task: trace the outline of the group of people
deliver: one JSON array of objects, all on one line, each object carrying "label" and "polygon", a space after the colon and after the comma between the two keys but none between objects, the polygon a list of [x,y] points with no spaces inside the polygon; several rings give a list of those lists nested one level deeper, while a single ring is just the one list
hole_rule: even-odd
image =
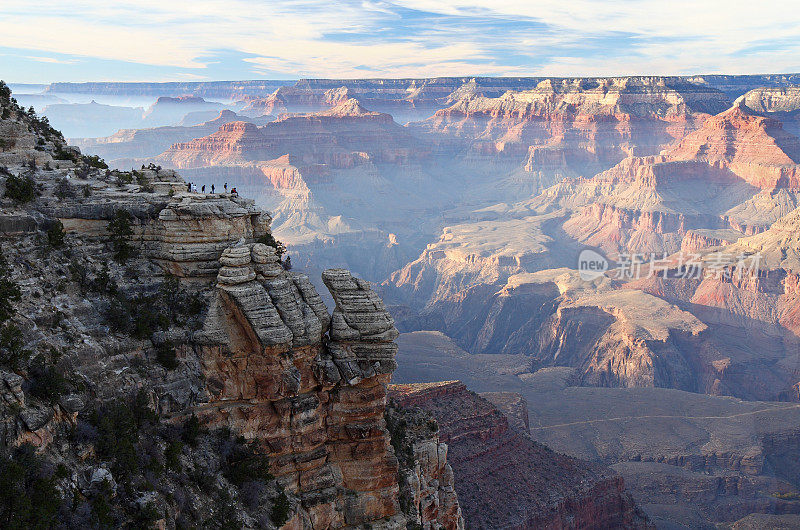
[{"label": "group of people", "polygon": [[[187,191],[191,193],[197,193],[198,191],[197,186],[193,183],[187,183]],[[237,188],[231,187],[230,194],[234,196],[238,196]],[[215,185],[211,183],[210,190],[211,194],[215,194]],[[200,193],[206,193],[206,185],[202,185],[201,188]],[[228,193],[228,186],[227,181],[224,186],[225,193]]]}]

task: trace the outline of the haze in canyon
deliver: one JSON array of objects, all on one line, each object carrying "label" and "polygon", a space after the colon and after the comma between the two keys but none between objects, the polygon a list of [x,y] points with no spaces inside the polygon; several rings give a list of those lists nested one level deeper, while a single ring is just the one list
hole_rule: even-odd
[{"label": "haze in canyon", "polygon": [[[569,455],[613,467],[638,505],[656,526],[704,527],[744,519],[754,513],[793,513],[800,478],[787,463],[796,453],[800,409],[797,298],[800,269],[797,241],[800,176],[800,75],[619,77],[603,78],[445,78],[390,80],[301,80],[272,89],[240,83],[182,84],[164,96],[165,85],[148,84],[147,92],[159,94],[133,128],[116,107],[97,105],[99,121],[120,126],[108,136],[67,138],[87,154],[97,154],[118,170],[144,166],[174,169],[195,186],[222,193],[235,188],[271,214],[273,235],[286,244],[295,270],[305,271],[321,292],[320,272],[330,266],[349,268],[381,293],[400,332],[396,383],[422,383],[461,379],[471,391],[515,393],[527,405],[525,436]],[[70,101],[131,97],[140,85],[60,83],[39,91]],[[578,254],[589,247],[610,262],[609,271],[588,281],[580,276]],[[67,126],[86,111],[82,103],[61,103],[41,108],[55,126]],[[757,269],[729,260],[723,273],[715,274],[711,262],[722,256],[755,256],[761,259]],[[636,277],[619,277],[615,272],[628,255],[647,256]],[[700,276],[685,276],[683,260],[690,255],[707,267]],[[148,116],[163,120],[154,127],[141,126]]]},{"label": "haze in canyon", "polygon": [[0,191],[0,483],[0,521],[19,528],[183,527],[295,529],[800,528],[800,72],[800,21],[792,3],[769,0],[762,6],[647,2],[513,3],[457,2],[198,2],[190,9],[175,2],[80,3],[81,18],[52,3],[32,6],[13,0],[0,13],[9,22],[0,46]]}]

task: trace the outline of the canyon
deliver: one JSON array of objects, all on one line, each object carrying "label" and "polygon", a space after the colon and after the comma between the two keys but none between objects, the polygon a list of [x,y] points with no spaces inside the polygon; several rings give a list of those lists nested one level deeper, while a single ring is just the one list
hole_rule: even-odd
[{"label": "canyon", "polygon": [[[334,307],[330,311],[307,275],[290,269],[271,235],[271,217],[250,199],[227,193],[192,193],[177,172],[152,165],[127,173],[102,169],[43,123],[9,102],[10,116],[0,122],[3,139],[13,145],[2,152],[0,235],[3,239],[2,282],[20,290],[2,324],[0,405],[4,445],[13,449],[11,462],[30,447],[44,480],[54,492],[37,516],[52,522],[57,512],[70,528],[95,523],[122,525],[135,521],[167,527],[177,524],[274,528],[400,528],[457,529],[506,525],[566,524],[575,517],[645,529],[650,526],[613,471],[552,452],[510,427],[505,415],[487,401],[477,399],[491,423],[482,426],[459,401],[474,398],[462,385],[456,385],[455,399],[389,399],[388,386],[396,365],[398,331],[385,305],[369,283],[340,268],[326,269],[320,276]],[[480,501],[469,493],[479,486],[480,461],[468,453],[480,449],[475,440],[466,445],[456,426],[443,419],[455,415],[498,437],[494,447],[510,455],[520,447],[532,458],[518,461],[519,473],[495,476],[493,485],[537,486],[520,517],[499,513],[483,520]],[[20,180],[35,190],[30,197],[17,193]]]},{"label": "canyon", "polygon": [[[676,141],[658,155],[628,157],[593,177],[567,180],[528,200],[475,211],[482,219],[445,228],[439,239],[384,283],[385,291],[401,304],[423,309],[406,323],[399,318],[401,329],[439,329],[456,339],[463,348],[475,353],[527,353],[534,368],[554,363],[579,368],[582,383],[603,386],[654,386],[767,400],[783,399],[797,382],[784,364],[792,361],[796,340],[792,329],[793,298],[791,265],[795,250],[792,239],[787,239],[796,206],[798,139],[785,131],[779,121],[751,114],[740,103],[704,121],[702,126]],[[715,277],[688,279],[681,276],[681,250],[696,253],[707,266],[721,249],[729,256],[758,254],[766,259],[752,279]],[[650,257],[639,278],[609,277],[606,281],[584,282],[575,271],[578,247],[596,248],[616,264],[635,255]],[[735,325],[748,330],[749,336],[730,332]],[[749,378],[757,371],[757,385]]]},{"label": "canyon", "polygon": [[[390,394],[400,406],[414,406],[430,412],[438,422],[440,439],[448,445],[447,459],[454,468],[455,487],[461,500],[467,522],[482,528],[538,528],[593,527],[633,528],[645,527],[649,524],[625,492],[621,477],[602,466],[556,454],[529,438],[525,432],[510,427],[508,418],[489,401],[469,391],[461,381],[391,385]],[[497,503],[498,496],[505,496],[504,502]],[[509,488],[509,480],[519,487]],[[494,399],[503,399],[495,394]]]},{"label": "canyon", "polygon": [[578,385],[577,370],[570,367],[548,367],[532,371],[523,355],[467,353],[441,332],[419,331],[399,335],[398,368],[392,381],[399,386],[438,386],[443,373],[459,379],[471,390],[519,418],[520,400],[526,404],[529,434],[534,441],[572,457],[607,466],[624,480],[626,490],[656,528],[714,528],[744,525],[751,513],[761,515],[761,525],[779,524],[781,514],[797,514],[797,477],[791,460],[795,443],[799,408],[796,403],[758,402],[662,388],[615,388]]},{"label": "canyon", "polygon": [[[42,151],[34,150],[12,124],[26,126],[27,115],[14,109],[15,115],[4,121],[6,136],[15,140],[15,149],[5,152],[1,225],[4,258],[14,264],[12,278],[24,294],[12,327],[3,327],[3,443],[14,447],[32,443],[43,457],[56,459],[64,469],[58,486],[96,507],[95,476],[103,476],[114,492],[104,501],[120,506],[116,523],[124,524],[137,490],[135,470],[122,473],[118,458],[101,453],[89,458],[77,456],[83,446],[92,449],[92,440],[69,434],[76,429],[89,429],[90,411],[104,403],[123,403],[131,393],[142,398],[143,413],[164,422],[165,432],[192,419],[203,427],[194,435],[208,444],[210,433],[233,433],[249,459],[268,458],[269,471],[256,504],[246,500],[233,474],[215,476],[231,503],[228,523],[273,528],[356,528],[370,523],[382,528],[464,528],[453,485],[425,452],[447,450],[433,432],[417,438],[415,457],[400,464],[391,447],[385,419],[386,386],[395,367],[396,331],[386,308],[368,284],[342,269],[327,269],[322,276],[336,307],[330,313],[306,275],[287,271],[274,248],[258,241],[269,237],[270,217],[247,198],[187,193],[186,183],[172,171],[144,169],[135,184],[115,183],[105,172],[88,168],[75,150],[73,160],[56,160],[50,155],[64,148],[58,135],[44,139]],[[146,503],[163,524],[214,517],[216,493],[175,484],[214,465],[205,461],[230,458],[196,441],[187,443],[158,488],[150,487]],[[48,403],[29,391],[33,360],[9,365],[5,330],[11,330],[38,352],[63,348],[64,357],[48,359],[80,384],[61,383],[72,392]],[[108,320],[115,303],[158,302],[167,282],[175,282],[174,296],[194,298],[199,306],[188,320],[168,318],[165,324],[140,321],[136,332]],[[36,254],[38,234],[47,226],[59,226],[64,242],[52,248],[50,257],[64,259],[59,253],[68,250],[77,285],[63,263],[54,269]],[[129,222],[126,243],[133,255],[125,261],[112,257],[107,241],[122,210]],[[37,183],[40,195],[30,203],[13,200],[9,190],[18,177]],[[419,488],[410,499],[416,510],[399,506],[400,475],[415,472]],[[431,512],[425,505],[431,493],[447,500],[449,509]],[[175,492],[195,497],[191,510],[172,496]],[[46,322],[52,307],[64,321],[59,328]],[[25,172],[30,160],[39,159],[48,169]],[[154,361],[154,349],[172,354],[172,362]],[[102,275],[109,289],[93,287]],[[81,173],[67,181],[68,171]],[[396,411],[402,418],[414,411]],[[122,313],[119,318],[140,318]]]},{"label": "canyon", "polygon": [[[762,515],[797,514],[796,432],[798,389],[798,199],[800,158],[798,77],[789,75],[579,78],[456,78],[376,80],[315,80],[137,86],[106,84],[52,86],[43,94],[119,97],[129,94],[208,98],[225,106],[215,117],[197,113],[164,127],[127,129],[109,136],[74,140],[84,152],[101,154],[117,169],[152,167],[160,176],[173,169],[198,186],[236,189],[270,217],[270,233],[287,244],[294,270],[303,272],[323,303],[338,308],[337,291],[326,286],[324,269],[349,269],[383,299],[400,334],[393,390],[397,403],[414,403],[438,420],[438,436],[418,441],[430,455],[446,444],[449,468],[421,464],[390,492],[414,513],[453,519],[456,512],[479,527],[495,527],[501,519],[516,527],[563,524],[564,517],[620,517],[615,524],[654,524],[659,527],[746,527]],[[505,476],[530,477],[524,463],[541,461],[540,443],[564,455],[566,468],[579,458],[598,503],[577,514],[571,500],[546,509],[537,497],[520,499],[516,513],[475,508],[485,501],[469,484],[491,492],[501,488],[471,455],[481,444],[500,453],[513,446]],[[174,256],[195,251],[165,248],[154,230],[150,258],[193,283],[198,269],[207,280],[219,273],[216,261],[182,264]],[[249,246],[254,278],[219,289],[217,305],[233,308],[238,285],[258,283],[261,251]],[[587,280],[578,268],[580,254],[588,248],[602,257],[608,270]],[[253,349],[259,330],[246,328],[226,341]],[[555,472],[551,480],[573,499],[584,495]],[[302,517],[336,520],[328,508],[314,508]],[[493,421],[479,425],[468,409],[482,409]],[[427,473],[446,488],[418,486]],[[313,327],[314,304],[308,303],[306,328]],[[412,438],[427,434],[419,416]],[[227,316],[240,324],[266,317]],[[89,225],[64,216],[64,227]],[[250,277],[250,272],[224,269],[226,275]],[[242,244],[251,246],[261,233],[252,232]],[[333,407],[319,397],[316,411]],[[266,366],[271,378],[288,378]],[[333,455],[339,442],[324,442]],[[9,225],[30,224],[17,217]]]}]

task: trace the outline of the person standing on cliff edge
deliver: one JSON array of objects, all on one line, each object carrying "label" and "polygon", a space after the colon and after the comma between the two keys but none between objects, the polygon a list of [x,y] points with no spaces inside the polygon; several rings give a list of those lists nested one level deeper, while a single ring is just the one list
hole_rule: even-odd
[{"label": "person standing on cliff edge", "polygon": [[201,188],[201,192],[204,193],[205,193],[205,189],[206,187],[204,184]]},{"label": "person standing on cliff edge", "polygon": [[211,193],[214,194],[215,192],[215,186],[213,183],[211,186]]}]

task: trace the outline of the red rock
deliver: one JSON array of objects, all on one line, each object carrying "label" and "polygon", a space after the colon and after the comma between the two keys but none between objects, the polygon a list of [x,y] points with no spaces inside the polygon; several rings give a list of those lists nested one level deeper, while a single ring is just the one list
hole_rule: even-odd
[{"label": "red rock", "polygon": [[455,475],[455,485],[466,524],[472,528],[649,528],[649,523],[624,491],[623,479],[601,465],[582,461],[556,453],[519,432],[509,428],[508,420],[498,409],[457,381],[434,383],[391,385],[389,394],[400,406],[421,408],[433,414],[439,425],[439,439],[448,445],[448,459]]},{"label": "red rock", "polygon": [[797,190],[800,186],[800,139],[785,131],[778,120],[754,115],[738,103],[727,111],[708,119],[701,128],[681,139],[676,146],[665,152],[671,160],[702,160],[712,167],[728,169],[751,184],[763,189],[771,189],[779,186]]},{"label": "red rock", "polygon": [[286,115],[261,127],[245,122],[234,122],[223,125],[216,133],[185,143],[175,144],[157,159],[166,165],[181,168],[217,166],[246,166],[253,162],[266,162],[289,154],[303,165],[325,164],[333,168],[350,168],[368,159],[374,162],[400,163],[412,156],[424,156],[425,149],[401,127],[395,123],[390,115],[366,110],[355,100],[349,99],[326,111],[299,115]]},{"label": "red rock", "polygon": [[416,126],[424,130],[474,139],[473,149],[509,156],[529,154],[524,169],[528,172],[558,168],[565,174],[590,175],[609,167],[627,156],[657,154],[661,149],[700,125],[707,116],[708,109],[717,112],[728,105],[722,93],[666,78],[632,78],[544,80],[533,90],[517,92],[510,91],[497,98],[477,96],[468,93],[449,107],[436,112],[434,116]]}]

